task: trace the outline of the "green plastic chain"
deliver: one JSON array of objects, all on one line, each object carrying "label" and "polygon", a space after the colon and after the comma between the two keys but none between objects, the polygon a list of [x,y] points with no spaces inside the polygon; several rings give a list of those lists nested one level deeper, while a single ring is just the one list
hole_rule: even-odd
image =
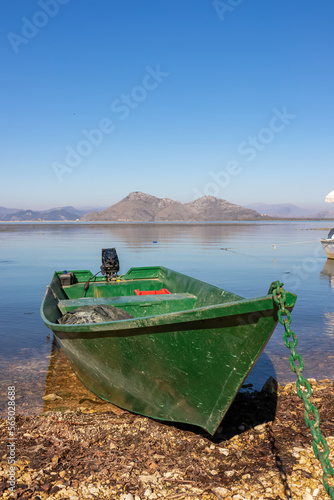
[{"label": "green plastic chain", "polygon": [[296,384],[298,396],[304,401],[305,409],[304,413],[306,425],[310,428],[313,439],[312,445],[316,458],[320,461],[323,472],[323,483],[326,491],[332,500],[334,500],[334,487],[330,487],[327,480],[334,477],[334,471],[329,459],[329,450],[327,442],[320,430],[320,418],[317,410],[311,401],[311,394],[312,392],[310,384],[307,379],[303,376],[304,362],[300,354],[296,353],[295,348],[298,344],[298,340],[295,333],[290,329],[291,315],[286,306],[286,293],[283,287],[283,283],[277,282],[276,289],[273,290],[273,298],[278,307],[277,315],[280,323],[284,326],[285,330],[283,337],[286,347],[290,349],[291,353],[289,359],[292,371],[297,374],[297,380]]}]

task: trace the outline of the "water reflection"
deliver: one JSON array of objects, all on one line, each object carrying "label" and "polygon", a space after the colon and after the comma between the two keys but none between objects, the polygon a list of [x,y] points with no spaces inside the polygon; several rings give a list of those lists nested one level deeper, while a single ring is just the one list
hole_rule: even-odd
[{"label": "water reflection", "polygon": [[272,360],[265,351],[261,355],[258,361],[254,366],[246,379],[245,384],[252,384],[254,390],[261,390],[263,386],[271,375],[275,380],[282,380],[279,376],[284,369],[284,367],[282,370],[280,364],[282,360],[279,360],[279,363],[273,364]]},{"label": "water reflection", "polygon": [[193,223],[189,224],[175,223],[158,223],[142,224],[138,223],[118,224],[103,224],[81,225],[61,224],[22,226],[23,225],[7,226],[0,225],[0,236],[7,233],[20,234],[26,232],[30,234],[32,230],[35,234],[41,236],[59,235],[64,236],[69,235],[72,239],[79,235],[86,234],[89,240],[95,236],[103,236],[110,241],[117,241],[122,242],[130,248],[139,248],[146,247],[154,242],[177,243],[181,243],[185,239],[208,245],[218,242],[226,243],[231,242],[235,245],[235,239],[249,243],[253,237],[255,241],[259,238],[259,233],[265,234],[267,229],[268,225],[259,225],[245,222],[236,224],[222,223]]},{"label": "water reflection", "polygon": [[[334,339],[334,312],[328,312],[324,314],[324,319],[325,331],[327,335],[333,339]],[[329,356],[330,358],[334,358],[334,356]]]},{"label": "water reflection", "polygon": [[43,406],[43,412],[50,411],[62,411],[79,409],[84,412],[99,412],[112,411],[117,414],[124,412],[113,405],[98,398],[83,385],[72,370],[71,366],[64,353],[54,338],[51,352],[50,361],[45,384],[45,392],[43,396],[44,403]]},{"label": "water reflection", "polygon": [[334,289],[334,260],[332,259],[327,259],[327,260],[321,272],[320,277],[320,278],[325,280],[329,282],[330,287]]},{"label": "water reflection", "polygon": [[[334,260],[328,258],[321,272],[320,277],[323,280],[327,281],[332,291],[334,291]],[[334,339],[334,311],[328,311],[324,313],[324,332],[326,336],[331,338],[331,340]],[[334,356],[329,353],[329,359],[334,360]],[[334,351],[333,347],[330,351]]]}]

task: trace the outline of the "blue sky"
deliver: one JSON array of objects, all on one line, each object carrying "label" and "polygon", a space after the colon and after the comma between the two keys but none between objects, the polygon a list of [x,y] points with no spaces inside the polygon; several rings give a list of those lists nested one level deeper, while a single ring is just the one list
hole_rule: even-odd
[{"label": "blue sky", "polygon": [[324,202],[325,195],[334,188],[333,147],[334,97],[333,40],[334,4],[331,0],[311,1],[209,0],[2,0],[0,7],[1,108],[0,153],[1,177],[0,206],[36,209],[67,205],[77,206],[110,206],[134,190],[186,202],[208,193],[243,206],[254,202],[273,203],[293,203],[304,207],[333,208]]}]

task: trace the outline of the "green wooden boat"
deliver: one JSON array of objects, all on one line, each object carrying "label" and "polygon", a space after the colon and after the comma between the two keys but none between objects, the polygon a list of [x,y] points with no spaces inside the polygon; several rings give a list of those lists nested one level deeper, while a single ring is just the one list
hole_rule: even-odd
[{"label": "green wooden boat", "polygon": [[[129,411],[157,419],[194,424],[214,434],[242,384],[266,345],[278,321],[272,293],[276,283],[271,284],[267,295],[248,300],[222,289],[163,267],[134,267],[122,276],[95,276],[88,270],[75,270],[64,276],[64,272],[55,272],[46,292],[41,308],[41,315],[44,322],[54,333],[78,377],[88,389],[101,398]],[[63,318],[81,310],[82,305],[105,310],[110,306],[120,313],[121,319],[105,319],[95,323],[63,324]],[[287,305],[291,311],[296,301],[295,295],[287,292]]]}]

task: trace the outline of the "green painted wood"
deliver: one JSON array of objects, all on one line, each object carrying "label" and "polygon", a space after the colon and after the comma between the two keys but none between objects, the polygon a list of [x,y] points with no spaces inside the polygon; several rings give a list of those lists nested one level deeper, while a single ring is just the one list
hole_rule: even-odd
[{"label": "green painted wood", "polygon": [[[132,268],[118,281],[106,282],[102,280],[92,283],[86,301],[110,304],[123,308],[133,315],[133,319],[104,323],[77,325],[59,325],[57,320],[67,308],[86,300],[78,298],[78,292],[82,293],[85,280],[69,287],[61,288],[59,281],[59,273],[55,273],[41,306],[41,315],[46,325],[53,330],[79,379],[93,392],[100,397],[130,411],[163,420],[182,422],[198,425],[213,434],[219,425],[240,387],[263,350],[277,324],[276,306],[273,301],[271,286],[267,295],[251,299],[246,299],[211,285],[162,267]],[[138,287],[142,290],[167,288],[173,296],[135,296],[134,289]],[[287,304],[290,309],[295,305],[296,295],[287,292]]]},{"label": "green painted wood", "polygon": [[195,305],[196,301],[196,296],[186,293],[180,294],[133,296],[126,296],[86,297],[77,299],[63,300],[57,305],[62,307],[62,313],[74,310],[78,307],[86,305],[110,305],[121,308],[136,317],[143,316],[145,315],[145,311],[149,306],[150,310],[150,313],[159,314],[172,312],[182,310],[192,309]]}]

